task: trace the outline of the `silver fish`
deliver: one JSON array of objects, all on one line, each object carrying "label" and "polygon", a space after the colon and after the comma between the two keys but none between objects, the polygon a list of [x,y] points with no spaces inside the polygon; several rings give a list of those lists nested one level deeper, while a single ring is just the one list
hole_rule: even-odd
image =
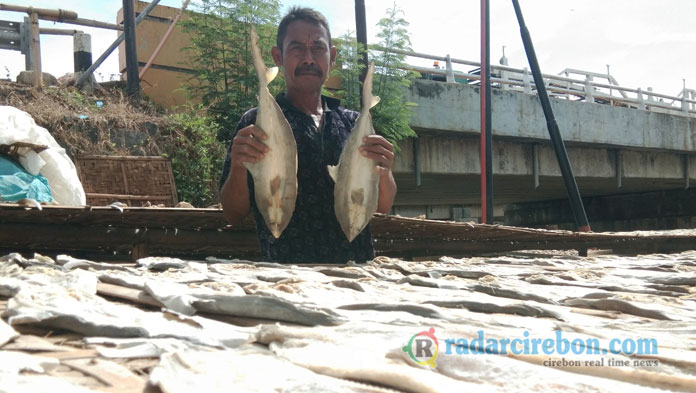
[{"label": "silver fish", "polygon": [[379,191],[378,187],[379,175],[375,169],[376,165],[374,161],[363,156],[359,151],[363,138],[375,133],[372,123],[372,119],[369,110],[379,102],[379,97],[372,95],[372,82],[374,70],[374,62],[370,62],[363,86],[363,98],[361,112],[340,156],[338,166],[328,166],[329,174],[335,181],[334,194],[334,210],[342,229],[349,241],[353,240],[367,225],[376,211]]},{"label": "silver fish", "polygon": [[268,137],[264,142],[270,149],[261,161],[254,163],[248,163],[244,164],[251,174],[254,182],[256,204],[273,236],[278,238],[287,226],[294,211],[297,192],[297,149],[295,140],[290,126],[277,103],[269,92],[268,85],[276,76],[278,72],[278,67],[266,68],[258,44],[258,37],[252,25],[250,33],[251,39],[252,59],[259,81],[259,101],[256,122],[256,126],[262,129]]}]

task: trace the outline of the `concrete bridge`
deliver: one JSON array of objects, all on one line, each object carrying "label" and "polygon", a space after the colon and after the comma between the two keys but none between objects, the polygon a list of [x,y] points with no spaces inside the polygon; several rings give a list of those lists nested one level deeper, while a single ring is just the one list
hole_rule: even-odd
[{"label": "concrete bridge", "polygon": [[[669,112],[658,108],[641,109],[629,107],[552,98],[552,105],[582,197],[587,198],[623,194],[640,194],[658,191],[688,189],[696,179],[696,119],[688,110]],[[400,143],[401,151],[395,162],[394,173],[399,188],[394,212],[405,216],[424,215],[432,218],[475,219],[480,218],[480,169],[479,148],[480,131],[479,86],[418,79],[411,87],[409,100],[417,104],[410,124],[420,138]],[[494,212],[497,221],[502,222],[505,208],[523,203],[567,199],[566,193],[538,97],[521,91],[494,89],[492,93],[493,166]],[[594,218],[588,213],[591,224]],[[669,205],[669,197],[663,202]]]}]

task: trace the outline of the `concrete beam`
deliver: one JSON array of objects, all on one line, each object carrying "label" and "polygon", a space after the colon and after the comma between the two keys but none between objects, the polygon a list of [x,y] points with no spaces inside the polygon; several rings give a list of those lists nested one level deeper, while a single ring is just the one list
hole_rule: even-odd
[{"label": "concrete beam", "polygon": [[[602,178],[615,178],[617,174],[617,153],[622,170],[622,178],[646,178],[685,179],[684,154],[676,152],[620,149],[612,149],[599,146],[591,147],[574,145],[567,148],[569,158],[575,177]],[[420,174],[443,174],[476,175],[480,174],[479,148],[479,139],[465,136],[433,135],[418,137]],[[493,175],[533,175],[533,142],[518,140],[508,140],[497,138],[493,143]],[[547,176],[560,177],[560,171],[554,150],[550,144],[538,144],[539,176]],[[401,149],[395,160],[393,170],[395,174],[415,173],[415,159],[411,141],[401,142]],[[688,173],[691,179],[696,179],[696,159],[690,159]]]},{"label": "concrete beam", "polygon": [[[696,118],[685,116],[681,114],[668,114],[623,107],[558,99],[552,99],[552,106],[564,141],[568,144],[589,144],[640,149],[654,149],[685,152],[696,152]],[[437,131],[478,134],[480,129],[479,96],[479,87],[418,79],[411,87],[408,100],[417,103],[410,125],[419,131]],[[492,124],[494,137],[517,138],[539,141],[549,141],[545,119],[537,96],[513,91],[493,89],[492,98]]]}]

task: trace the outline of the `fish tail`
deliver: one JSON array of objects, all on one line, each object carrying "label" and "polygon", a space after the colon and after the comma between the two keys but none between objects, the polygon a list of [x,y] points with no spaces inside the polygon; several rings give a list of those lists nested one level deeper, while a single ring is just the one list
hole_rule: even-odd
[{"label": "fish tail", "polygon": [[365,112],[379,103],[380,97],[372,95],[373,76],[375,69],[374,61],[371,61],[369,65],[363,85],[362,98],[363,96],[363,106],[362,111]]},{"label": "fish tail", "polygon": [[255,30],[255,29],[252,23],[250,26],[250,36],[252,60],[255,69],[261,86],[267,86],[276,76],[278,72],[278,67],[267,68],[264,62],[258,43],[259,37]]}]

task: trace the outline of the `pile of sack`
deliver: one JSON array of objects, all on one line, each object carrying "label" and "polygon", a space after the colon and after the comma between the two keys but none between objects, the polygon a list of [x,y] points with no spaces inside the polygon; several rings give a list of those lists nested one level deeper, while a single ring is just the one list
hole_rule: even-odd
[{"label": "pile of sack", "polygon": [[15,202],[22,199],[33,199],[39,202],[63,205],[85,205],[86,201],[85,193],[79,178],[74,164],[65,151],[47,130],[37,125],[29,114],[11,106],[0,106],[0,202]]}]

